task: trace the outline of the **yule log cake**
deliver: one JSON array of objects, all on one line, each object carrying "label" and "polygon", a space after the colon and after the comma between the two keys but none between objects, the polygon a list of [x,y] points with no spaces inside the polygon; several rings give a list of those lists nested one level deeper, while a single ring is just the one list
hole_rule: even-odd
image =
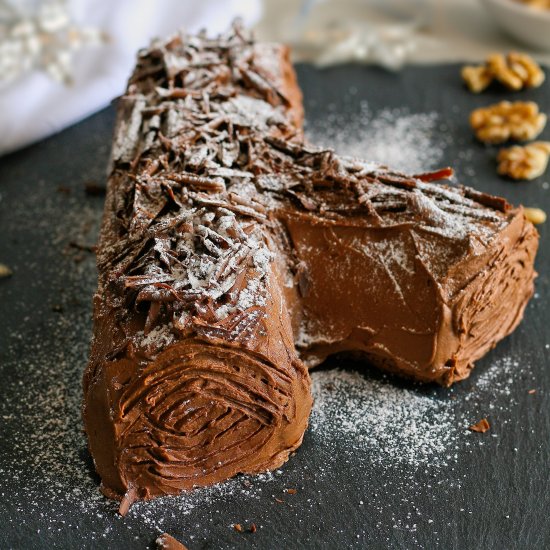
[{"label": "yule log cake", "polygon": [[532,294],[538,234],[520,208],[513,208],[503,199],[444,183],[451,170],[408,176],[368,162],[343,157],[303,142],[301,96],[286,46],[253,43],[237,25],[225,37],[178,35],[142,51],[124,97],[120,100],[103,223],[98,250],[99,286],[94,298],[94,332],[90,360],[84,376],[84,418],[91,452],[106,495],[122,500],[122,512],[134,501],[215,483],[239,473],[252,473],[279,467],[301,443],[312,403],[308,369],[337,351],[361,354],[369,364],[418,380],[448,385],[469,375],[473,363],[516,327]]}]

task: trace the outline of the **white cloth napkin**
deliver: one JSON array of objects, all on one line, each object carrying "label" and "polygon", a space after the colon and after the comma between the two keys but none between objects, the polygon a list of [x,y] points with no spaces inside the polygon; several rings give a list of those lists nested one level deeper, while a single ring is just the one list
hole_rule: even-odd
[{"label": "white cloth napkin", "polygon": [[260,18],[261,6],[260,0],[71,0],[69,6],[75,23],[84,27],[94,27],[108,34],[109,41],[103,44],[85,46],[75,54],[72,64],[72,84],[67,86],[53,79],[43,71],[33,70],[21,76],[0,89],[0,155],[14,150],[50,135],[82,119],[109,104],[112,99],[123,93],[127,79],[134,64],[137,50],[147,45],[152,38],[169,34],[180,28],[193,33],[205,27],[210,35],[225,31],[235,17],[240,16],[248,27]]}]

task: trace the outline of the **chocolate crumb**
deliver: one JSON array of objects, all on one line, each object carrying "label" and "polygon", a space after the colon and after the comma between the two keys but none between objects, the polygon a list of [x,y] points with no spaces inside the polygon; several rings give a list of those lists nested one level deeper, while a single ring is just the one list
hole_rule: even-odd
[{"label": "chocolate crumb", "polygon": [[255,523],[252,523],[249,528],[249,532],[251,533],[255,533],[257,531],[257,527]]},{"label": "chocolate crumb", "polygon": [[287,488],[289,489],[285,489],[285,492],[289,494],[293,495],[297,493],[297,489],[291,488]]},{"label": "chocolate crumb", "polygon": [[118,513],[124,517],[128,512],[133,503],[135,503],[138,499],[138,495],[136,489],[130,488],[125,494],[120,503]]},{"label": "chocolate crumb", "polygon": [[13,271],[6,265],[2,263],[0,263],[0,278],[5,278],[9,277],[13,275]]},{"label": "chocolate crumb", "polygon": [[475,424],[471,425],[468,429],[471,431],[479,433],[484,433],[490,429],[490,425],[486,418],[484,418]]},{"label": "chocolate crumb", "polygon": [[57,192],[67,195],[70,195],[72,192],[71,188],[68,187],[63,185],[59,185],[57,188]]},{"label": "chocolate crumb", "polygon": [[102,185],[92,181],[84,182],[84,190],[87,196],[101,196],[105,195],[106,191],[105,185]]},{"label": "chocolate crumb", "polygon": [[186,546],[173,537],[167,533],[164,533],[158,537],[155,542],[158,550],[188,550]]},{"label": "chocolate crumb", "polygon": [[97,252],[96,251],[96,245],[90,245],[82,244],[74,241],[70,241],[72,242],[69,242],[69,246],[78,250],[93,253]]},{"label": "chocolate crumb", "polygon": [[531,395],[536,393],[536,389],[532,389],[528,391],[528,395],[529,394]]},{"label": "chocolate crumb", "polygon": [[243,529],[242,525],[237,523],[233,525],[234,530],[240,533],[241,531],[242,533]]}]

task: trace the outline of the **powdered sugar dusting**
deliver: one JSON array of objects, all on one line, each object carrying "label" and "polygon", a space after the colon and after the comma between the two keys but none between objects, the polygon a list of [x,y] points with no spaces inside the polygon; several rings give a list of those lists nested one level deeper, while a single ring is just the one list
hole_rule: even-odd
[{"label": "powdered sugar dusting", "polygon": [[387,381],[368,378],[358,372],[336,370],[312,372],[312,387],[315,403],[311,419],[311,431],[323,438],[343,437],[356,448],[369,455],[370,459],[379,463],[402,463],[415,466],[429,464],[433,467],[446,466],[457,444],[458,427],[455,420],[452,402],[447,399],[439,399],[424,395],[412,389],[398,387]]},{"label": "powdered sugar dusting", "polygon": [[412,113],[406,109],[384,109],[373,115],[367,101],[361,101],[359,112],[345,116],[333,105],[329,105],[326,118],[315,121],[307,127],[308,136],[315,144],[333,148],[337,153],[359,158],[389,166],[393,169],[407,173],[419,173],[440,166],[447,144],[441,137],[441,132],[437,131],[442,123],[437,113]]},{"label": "powdered sugar dusting", "polygon": [[154,327],[146,336],[143,331],[136,332],[136,342],[141,346],[147,348],[152,346],[156,348],[169,346],[175,339],[175,334],[172,332],[173,328],[172,322],[167,324]]}]

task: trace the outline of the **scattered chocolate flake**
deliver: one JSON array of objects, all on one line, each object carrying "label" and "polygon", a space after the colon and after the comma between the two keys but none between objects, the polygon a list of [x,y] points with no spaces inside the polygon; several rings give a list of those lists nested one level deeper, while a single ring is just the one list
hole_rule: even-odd
[{"label": "scattered chocolate flake", "polygon": [[285,492],[289,494],[293,495],[297,493],[297,489],[291,488],[287,488],[289,489],[285,489]]},{"label": "scattered chocolate flake", "polygon": [[92,181],[84,182],[84,190],[87,195],[92,196],[101,196],[105,195],[106,191],[106,186]]},{"label": "scattered chocolate flake", "polygon": [[255,533],[257,531],[257,527],[255,523],[252,523],[249,528],[249,532],[251,533]]},{"label": "scattered chocolate flake", "polygon": [[95,253],[96,251],[96,245],[89,245],[83,244],[73,241],[72,241],[68,243],[70,247],[78,250],[96,254]]},{"label": "scattered chocolate flake", "polygon": [[124,517],[128,512],[131,506],[138,500],[139,500],[137,490],[132,487],[126,492],[120,503],[118,513]]},{"label": "scattered chocolate flake", "polygon": [[13,271],[6,265],[2,263],[0,263],[0,279],[9,277],[13,275]]},{"label": "scattered chocolate flake", "polygon": [[243,532],[243,528],[241,524],[237,523],[235,524],[233,524],[233,526],[234,530],[240,533]]},{"label": "scattered chocolate flake", "polygon": [[56,188],[58,192],[66,195],[70,195],[72,193],[72,189],[64,185],[60,185]]},{"label": "scattered chocolate flake", "polygon": [[490,425],[487,419],[485,417],[475,424],[471,425],[468,429],[473,432],[481,433],[485,433],[486,432],[490,429]]},{"label": "scattered chocolate flake", "polygon": [[155,542],[158,550],[188,550],[186,546],[173,537],[167,533],[164,533],[158,537]]}]

